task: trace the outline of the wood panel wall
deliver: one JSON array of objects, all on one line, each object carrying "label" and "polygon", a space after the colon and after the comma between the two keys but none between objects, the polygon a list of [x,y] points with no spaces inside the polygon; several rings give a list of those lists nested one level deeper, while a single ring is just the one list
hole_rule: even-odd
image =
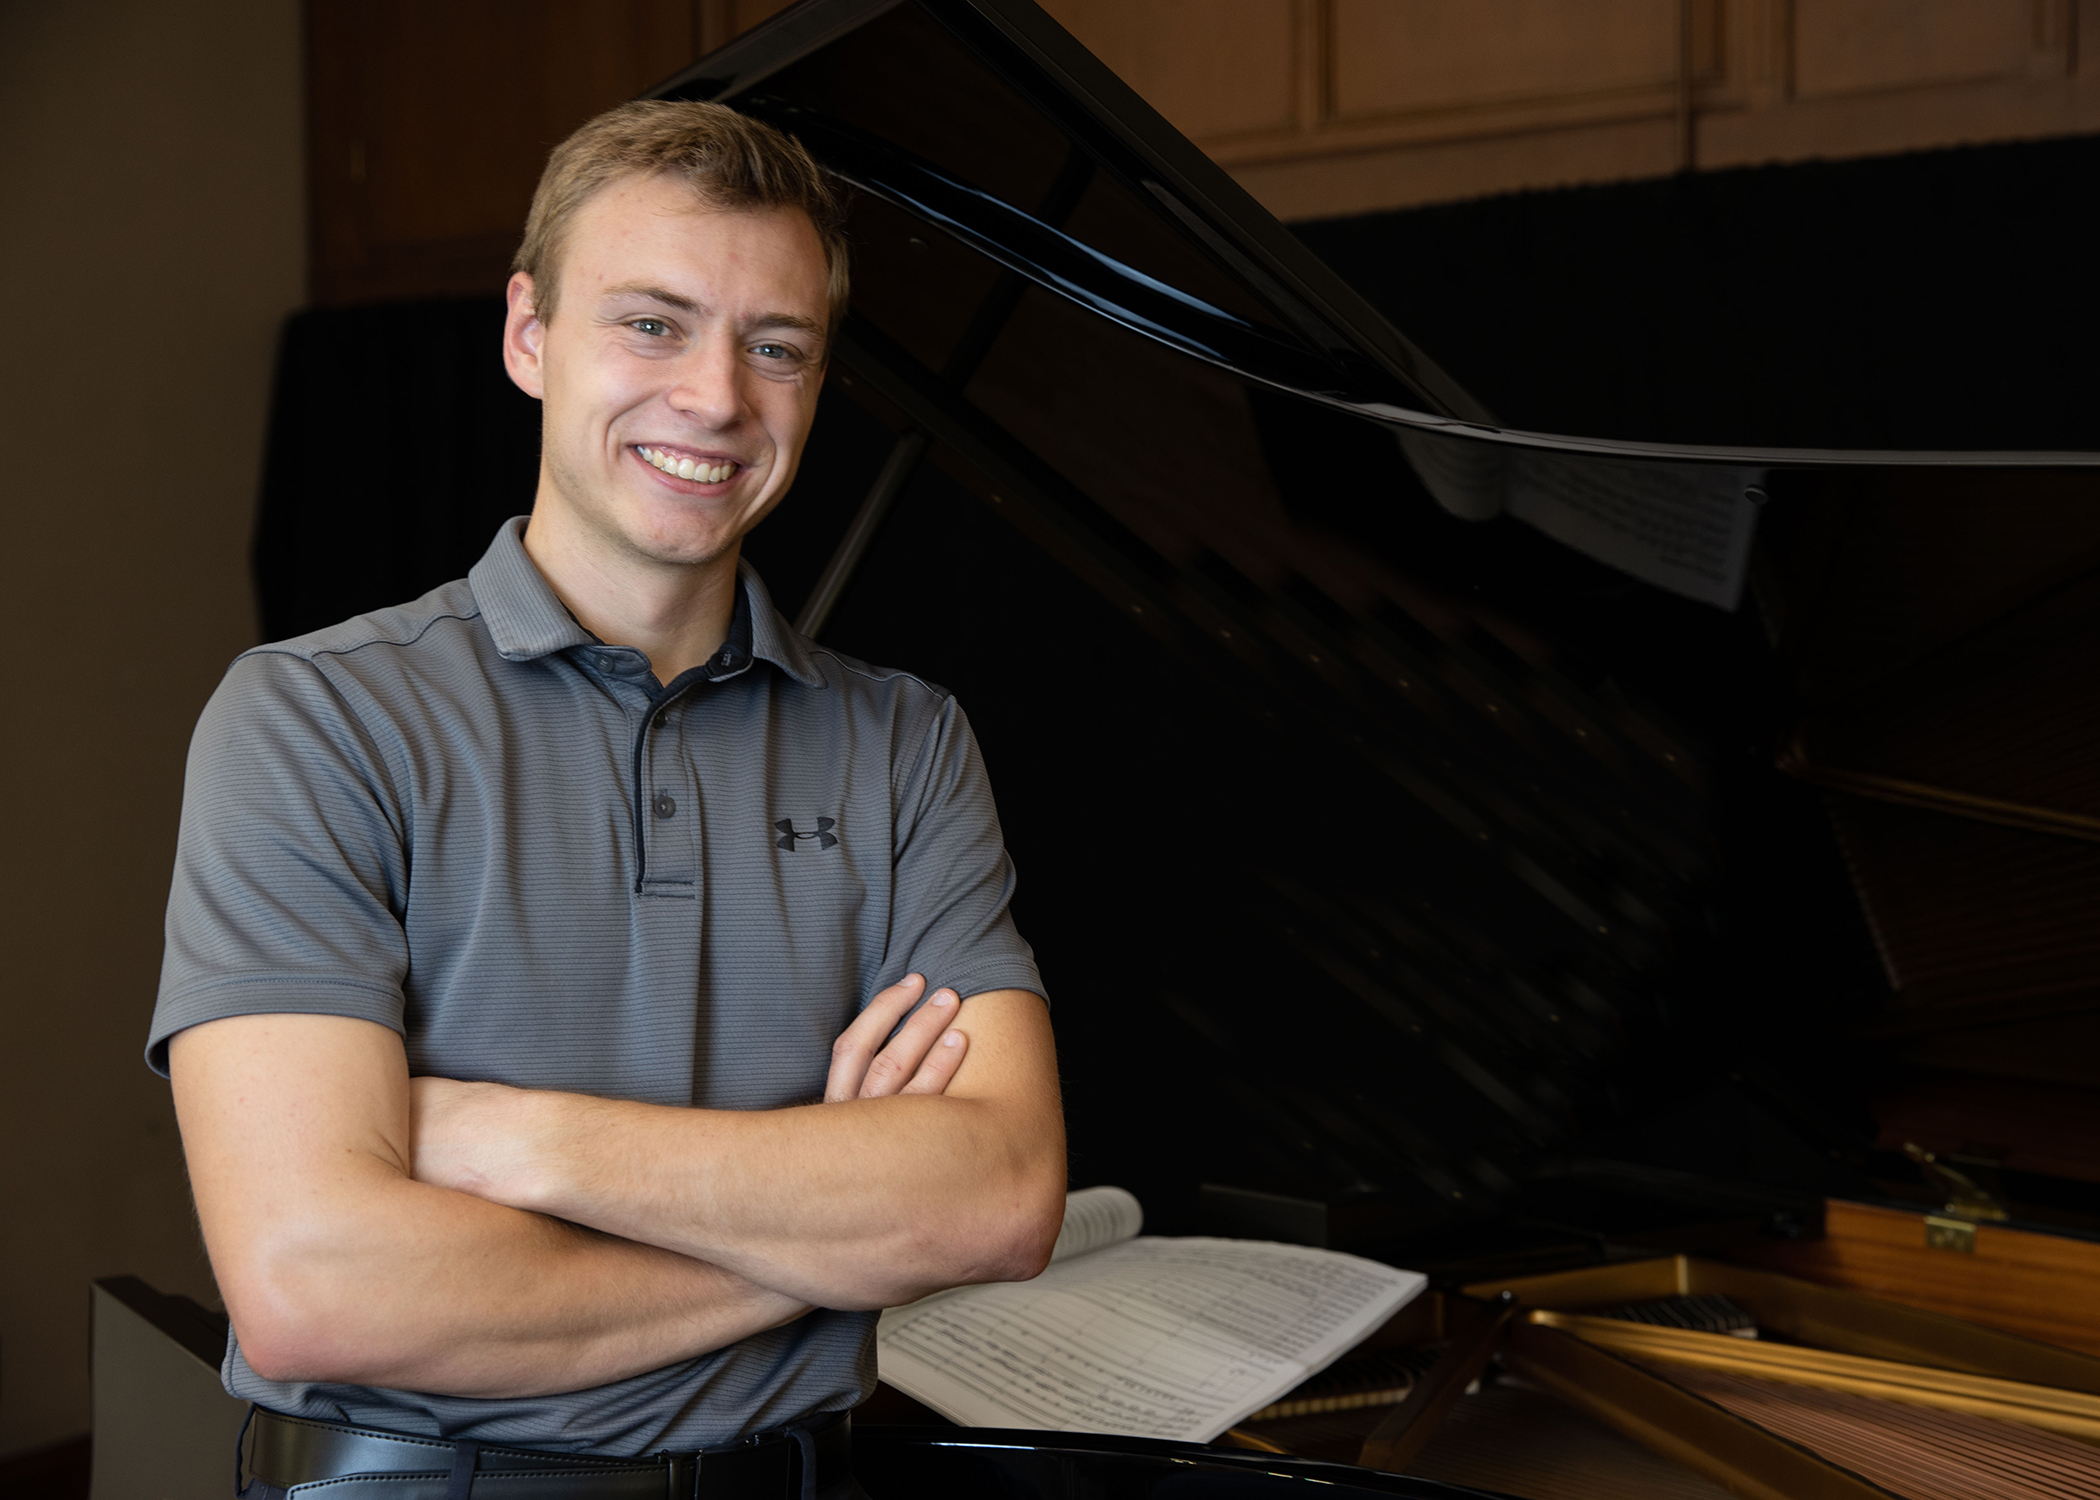
[{"label": "wood panel wall", "polygon": [[311,292],[318,303],[339,304],[490,292],[502,286],[547,150],[590,116],[637,94],[784,6],[787,0],[307,0]]},{"label": "wood panel wall", "polygon": [[[1046,9],[1285,220],[1328,217],[1529,188],[1660,175],[1677,171],[2100,131],[2100,0],[1041,0]],[[583,119],[666,76],[782,8],[787,0],[307,0],[314,295],[324,304],[480,292],[499,286],[546,150]]]},{"label": "wood panel wall", "polygon": [[2093,0],[1041,0],[1047,9],[1284,220],[1326,217],[1528,188],[1659,175],[1677,170],[1871,154],[2100,130],[2100,62],[2079,39],[2100,47],[2100,5]]}]

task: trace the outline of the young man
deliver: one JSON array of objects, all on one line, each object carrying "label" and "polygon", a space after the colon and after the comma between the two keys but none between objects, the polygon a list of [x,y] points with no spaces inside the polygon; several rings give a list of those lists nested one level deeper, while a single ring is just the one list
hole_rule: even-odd
[{"label": "young man", "polygon": [[[980,758],[955,700],[915,678],[852,661],[793,634],[739,558],[739,541],[787,493],[811,422],[847,280],[837,201],[798,144],[719,105],[626,105],[586,125],[550,158],[509,289],[506,368],[545,407],[542,469],[530,521],[508,523],[470,576],[405,606],[243,655],[204,712],[192,750],[151,1061],[170,1072],[202,1227],[233,1325],[225,1380],[259,1407],[250,1466],[261,1490],[385,1469],[388,1496],[615,1495],[766,1494],[836,1476],[834,1420],[872,1387],[874,1311],[950,1285],[1038,1273],[1062,1218],[1063,1138],[1048,1020],[1032,958],[1006,912],[1013,882]],[[671,1458],[759,1436],[729,1454]]]}]

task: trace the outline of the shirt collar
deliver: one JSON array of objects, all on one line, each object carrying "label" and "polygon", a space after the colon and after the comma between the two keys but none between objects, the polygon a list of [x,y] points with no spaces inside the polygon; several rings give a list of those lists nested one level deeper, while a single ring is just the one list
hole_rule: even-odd
[{"label": "shirt collar", "polygon": [[572,647],[596,644],[594,637],[571,616],[524,550],[523,535],[528,516],[516,516],[502,524],[486,552],[468,573],[468,583],[498,651],[508,661],[529,661]]},{"label": "shirt collar", "polygon": [[823,687],[826,683],[809,652],[810,641],[796,630],[775,608],[763,583],[748,561],[739,559],[738,574],[744,597],[749,602],[751,635],[749,650],[753,657],[771,662],[796,681],[806,686]]},{"label": "shirt collar", "polygon": [[[567,649],[601,644],[568,612],[524,549],[523,536],[528,517],[518,516],[503,523],[484,555],[469,572],[468,583],[498,651],[507,661],[529,661]],[[774,665],[806,687],[826,685],[808,651],[809,642],[780,616],[755,570],[741,558],[737,569],[741,592],[728,643]],[[748,644],[738,636],[748,629]]]}]

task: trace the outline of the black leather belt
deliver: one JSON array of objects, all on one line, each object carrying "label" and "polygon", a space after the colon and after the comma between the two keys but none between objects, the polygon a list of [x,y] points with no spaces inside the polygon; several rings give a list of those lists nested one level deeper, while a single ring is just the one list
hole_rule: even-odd
[{"label": "black leather belt", "polygon": [[283,1414],[256,1405],[243,1432],[243,1452],[237,1454],[237,1491],[252,1479],[287,1491],[289,1500],[674,1500],[865,1500],[851,1476],[850,1418],[843,1411],[720,1448],[619,1459],[403,1435]]}]

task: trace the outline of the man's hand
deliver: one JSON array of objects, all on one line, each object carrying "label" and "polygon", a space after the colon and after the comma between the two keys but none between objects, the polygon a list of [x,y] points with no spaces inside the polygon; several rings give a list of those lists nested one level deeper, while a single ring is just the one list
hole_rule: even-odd
[{"label": "man's hand", "polygon": [[[827,1102],[905,1094],[944,1094],[967,1052],[968,1036],[952,1027],[960,1003],[954,991],[943,987],[899,1029],[898,1022],[924,994],[926,980],[912,973],[897,984],[878,993],[834,1043],[825,1096]],[[894,1028],[897,1034],[885,1046],[884,1042]]]}]

